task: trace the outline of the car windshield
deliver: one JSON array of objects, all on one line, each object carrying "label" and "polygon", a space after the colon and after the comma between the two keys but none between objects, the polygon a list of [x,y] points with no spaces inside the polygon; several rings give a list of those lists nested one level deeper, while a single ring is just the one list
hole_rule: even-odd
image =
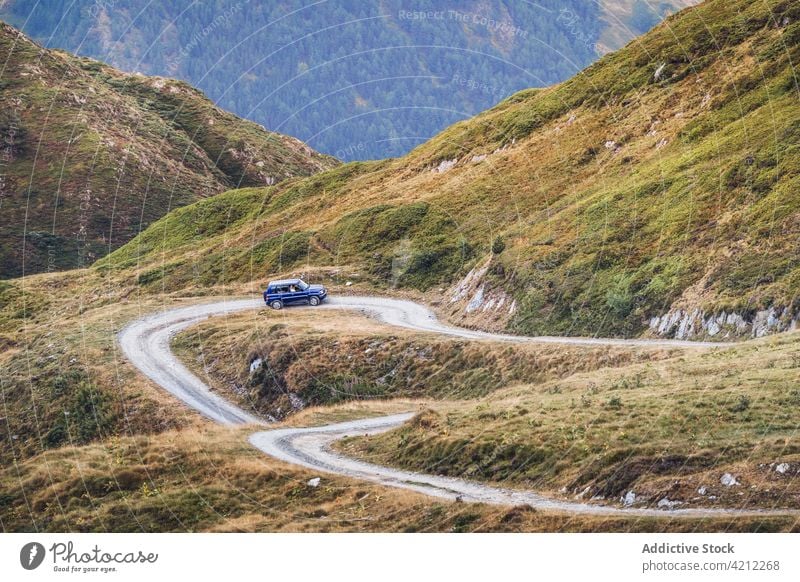
[{"label": "car windshield", "polygon": [[298,287],[302,290],[307,290],[309,286],[308,284],[301,280],[300,280],[298,284]]}]

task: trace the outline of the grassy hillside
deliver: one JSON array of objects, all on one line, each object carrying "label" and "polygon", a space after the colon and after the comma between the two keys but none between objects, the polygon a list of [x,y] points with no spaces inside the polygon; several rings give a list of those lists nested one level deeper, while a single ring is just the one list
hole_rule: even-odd
[{"label": "grassy hillside", "polygon": [[475,267],[472,278],[453,290],[442,308],[454,319],[533,333],[638,335],[658,316],[672,315],[660,332],[667,335],[728,337],[788,328],[799,311],[800,267],[799,174],[800,107],[793,63],[800,59],[800,9],[794,2],[772,0],[754,3],[711,1],[678,14],[622,50],[607,56],[568,82],[547,89],[523,91],[473,119],[457,124],[399,160],[347,165],[319,175],[270,188],[233,191],[172,213],[97,266],[149,289],[172,289],[230,281],[245,281],[315,265],[349,265],[379,285],[433,290],[453,284]]},{"label": "grassy hillside", "polygon": [[337,162],[313,151],[297,140],[267,131],[217,108],[203,94],[180,81],[124,74],[99,62],[41,48],[10,26],[0,23],[0,209],[0,278],[87,265],[132,238],[138,232],[170,210],[234,187],[263,185],[333,167]]},{"label": "grassy hillside", "polygon": [[[291,314],[268,310],[200,323],[175,339],[176,352],[221,394],[256,412],[280,418],[320,410],[320,406],[380,407],[389,399],[401,409],[419,411],[416,418],[401,428],[382,435],[341,442],[340,449],[369,461],[427,473],[464,477],[541,491],[565,499],[601,497],[603,502],[615,504],[632,489],[637,496],[636,506],[655,506],[664,498],[685,506],[800,507],[800,451],[794,439],[800,402],[800,345],[797,334],[787,334],[716,350],[647,347],[631,348],[469,342],[405,332],[345,314],[327,313],[323,319],[306,310]],[[736,476],[738,486],[724,486],[719,480],[726,473]]]},{"label": "grassy hillside", "polygon": [[[657,346],[632,350],[626,347],[574,347],[559,345],[509,345],[420,336],[414,333],[403,333],[349,313],[326,313],[322,322],[312,311],[293,313],[289,319],[266,309],[262,311],[206,322],[178,335],[173,343],[174,352],[225,397],[262,416],[283,419],[307,407],[329,406],[348,401],[376,401],[400,398],[430,398],[440,400],[470,400],[484,397],[510,384],[539,383],[587,372],[674,357],[682,351]],[[261,363],[251,370],[253,362]]]},{"label": "grassy hillside", "polygon": [[[215,428],[209,430],[168,433],[157,436],[113,439],[104,444],[68,447],[19,463],[14,470],[0,471],[0,523],[4,531],[71,532],[339,532],[403,532],[638,531],[642,532],[693,531],[793,531],[793,518],[706,519],[688,520],[665,518],[584,517],[539,512],[529,507],[503,507],[445,502],[413,492],[392,490],[369,483],[353,484],[352,480],[325,475],[270,459],[248,445],[244,432]],[[322,422],[326,417],[306,414],[305,423]],[[319,487],[308,486],[308,479],[321,477]]]},{"label": "grassy hillside", "polygon": [[[632,490],[636,496],[635,505],[657,505],[663,498],[684,506],[728,506],[797,507],[800,503],[800,449],[796,446],[797,412],[800,401],[800,355],[797,333],[778,338],[761,339],[746,347],[607,369],[591,373],[577,373],[565,379],[508,386],[487,397],[463,402],[435,402],[402,428],[385,435],[352,440],[342,448],[372,461],[426,472],[511,483],[571,498],[596,498],[617,502]],[[737,478],[735,487],[720,481],[726,473]]]},{"label": "grassy hillside", "polygon": [[597,47],[600,51],[605,52],[616,50],[622,47],[635,37],[643,34],[655,26],[668,15],[690,6],[698,4],[699,0],[673,0],[669,2],[654,2],[647,0],[600,0],[599,4],[602,10],[602,18],[606,26],[601,30],[597,43]]}]

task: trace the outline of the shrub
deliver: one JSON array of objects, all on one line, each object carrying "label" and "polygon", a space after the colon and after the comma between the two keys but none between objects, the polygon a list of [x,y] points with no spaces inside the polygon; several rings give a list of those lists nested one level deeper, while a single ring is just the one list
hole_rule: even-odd
[{"label": "shrub", "polygon": [[750,397],[746,395],[740,395],[736,403],[730,410],[735,413],[743,412],[750,408],[751,401]]},{"label": "shrub", "polygon": [[631,289],[631,282],[628,277],[620,276],[613,283],[606,292],[606,301],[607,305],[615,315],[621,318],[627,317],[633,309],[634,301]]},{"label": "shrub", "polygon": [[113,422],[113,413],[111,399],[106,393],[94,387],[86,380],[81,380],[74,392],[69,398],[62,414],[45,436],[45,444],[49,447],[56,447],[67,441],[73,444],[82,444],[105,435],[111,429]]},{"label": "shrub", "polygon": [[491,250],[494,255],[499,255],[505,250],[506,246],[504,241],[502,237],[497,237],[493,240]]}]

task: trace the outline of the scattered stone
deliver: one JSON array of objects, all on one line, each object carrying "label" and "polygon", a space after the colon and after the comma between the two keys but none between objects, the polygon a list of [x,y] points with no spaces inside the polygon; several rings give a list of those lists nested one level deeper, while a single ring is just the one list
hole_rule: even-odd
[{"label": "scattered stone", "polygon": [[733,475],[729,473],[724,473],[720,479],[721,484],[727,487],[736,486],[741,485],[738,481]]},{"label": "scattered stone", "polygon": [[288,397],[289,401],[291,405],[294,410],[302,410],[305,406],[304,402],[300,396],[293,392],[289,392]]},{"label": "scattered stone", "polygon": [[307,485],[314,488],[318,487],[321,481],[321,477],[317,477],[310,479],[307,483]]},{"label": "scattered stone", "polygon": [[441,161],[434,171],[438,173],[443,173],[449,170],[454,167],[457,163],[457,159],[450,160],[445,160]]},{"label": "scattered stone", "polygon": [[576,499],[582,499],[585,495],[589,493],[591,488],[590,486],[587,486],[582,492],[576,495]]},{"label": "scattered stone", "polygon": [[697,491],[699,495],[704,496],[707,494],[708,490],[706,486],[701,486]]},{"label": "scattered stone", "polygon": [[790,466],[788,463],[781,463],[776,465],[775,470],[776,472],[780,474],[784,474],[789,470]]},{"label": "scattered stone", "polygon": [[251,374],[253,373],[261,367],[263,361],[262,358],[256,358],[250,365],[250,366],[249,370]]},{"label": "scattered stone", "polygon": [[347,281],[344,285],[348,287],[353,285],[354,284],[350,281]]},{"label": "scattered stone", "polygon": [[672,509],[682,504],[682,501],[672,501],[667,498],[663,498],[657,503],[657,507],[660,508]]},{"label": "scattered stone", "polygon": [[623,505],[627,507],[633,505],[635,502],[637,497],[634,491],[627,491],[627,494],[621,498]]},{"label": "scattered stone", "polygon": [[476,310],[482,306],[484,298],[485,285],[481,285],[476,292],[470,301],[465,309],[466,314]]}]

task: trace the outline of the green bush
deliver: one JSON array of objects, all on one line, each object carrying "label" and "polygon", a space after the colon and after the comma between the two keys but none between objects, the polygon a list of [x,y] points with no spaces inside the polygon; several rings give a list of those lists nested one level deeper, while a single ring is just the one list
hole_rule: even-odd
[{"label": "green bush", "polygon": [[630,314],[634,306],[634,298],[631,289],[631,279],[627,276],[621,275],[616,278],[606,292],[606,303],[609,309],[619,318],[625,318]]},{"label": "green bush", "polygon": [[[96,388],[87,379],[80,379],[72,393],[68,397],[63,412],[45,436],[45,445],[51,448],[68,442],[72,444],[83,444],[106,435],[112,428],[114,418],[113,407],[113,402],[108,394]],[[64,376],[56,379],[53,384],[54,390],[71,390],[78,375],[72,374],[66,380]]]},{"label": "green bush", "polygon": [[506,246],[503,237],[497,237],[493,240],[491,250],[494,255],[499,255],[504,251]]}]

